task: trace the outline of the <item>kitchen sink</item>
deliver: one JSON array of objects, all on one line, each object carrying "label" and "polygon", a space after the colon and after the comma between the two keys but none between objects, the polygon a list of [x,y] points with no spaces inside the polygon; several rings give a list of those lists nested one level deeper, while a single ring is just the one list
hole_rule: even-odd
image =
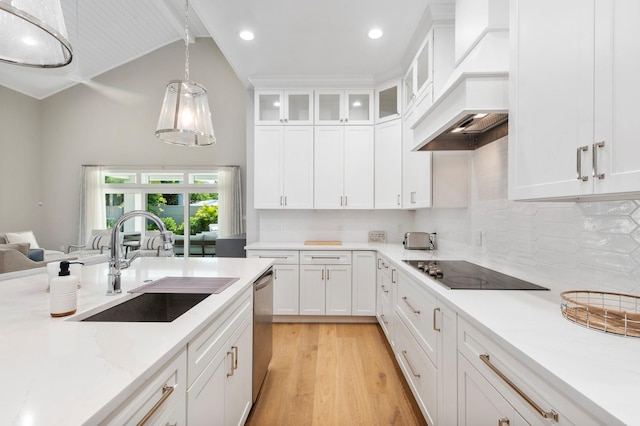
[{"label": "kitchen sink", "polygon": [[106,322],[171,322],[208,297],[211,294],[193,293],[144,293],[138,296],[81,320],[81,321]]}]

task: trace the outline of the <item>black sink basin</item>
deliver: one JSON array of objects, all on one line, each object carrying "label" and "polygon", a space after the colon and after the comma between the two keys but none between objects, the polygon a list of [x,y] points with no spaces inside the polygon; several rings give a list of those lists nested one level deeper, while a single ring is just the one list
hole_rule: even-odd
[{"label": "black sink basin", "polygon": [[111,322],[171,322],[209,296],[211,294],[183,293],[146,293],[81,320],[82,321]]}]

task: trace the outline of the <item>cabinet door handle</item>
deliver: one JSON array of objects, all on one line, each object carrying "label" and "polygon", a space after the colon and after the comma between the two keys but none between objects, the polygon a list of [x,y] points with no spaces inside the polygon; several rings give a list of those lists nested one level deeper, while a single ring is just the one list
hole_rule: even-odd
[{"label": "cabinet door handle", "polygon": [[233,364],[233,368],[235,371],[238,367],[238,346],[232,346],[231,348],[234,353]]},{"label": "cabinet door handle", "polygon": [[577,179],[583,181],[588,181],[588,176],[586,175],[582,175],[582,155],[581,155],[583,151],[588,151],[589,147],[586,145],[577,148]]},{"label": "cabinet door handle", "polygon": [[283,196],[280,196],[280,204],[282,207],[283,203]]},{"label": "cabinet door handle", "polygon": [[345,207],[348,206],[348,198],[345,194],[344,199],[344,205]]},{"label": "cabinet door handle", "polygon": [[327,269],[326,273],[327,272],[326,276],[327,282],[330,278],[330,270],[328,269]]},{"label": "cabinet door handle", "polygon": [[405,297],[402,297],[402,299],[409,307],[415,314],[420,315],[420,310],[416,310],[409,302],[407,299],[406,295]]},{"label": "cabinet door handle", "polygon": [[396,269],[392,269],[391,274],[391,282],[393,283],[397,283],[397,271]]},{"label": "cabinet door handle", "polygon": [[606,178],[604,173],[599,173],[598,170],[598,159],[597,148],[602,148],[605,146],[605,142],[601,140],[601,142],[594,143],[592,146],[593,150],[592,154],[593,170],[593,177],[598,179],[602,179]]},{"label": "cabinet door handle", "polygon": [[379,258],[376,260],[378,261],[377,264],[378,269],[381,270],[381,260],[383,259]]},{"label": "cabinet door handle", "polygon": [[284,196],[284,206],[287,206],[287,196]]},{"label": "cabinet door handle", "polygon": [[233,376],[234,374],[234,353],[233,351],[227,351],[227,356],[230,355],[231,355],[231,367],[230,372],[227,373],[226,376],[229,377]]},{"label": "cabinet door handle", "polygon": [[401,203],[400,200],[400,194],[398,194],[397,197],[397,204],[399,207]]},{"label": "cabinet door handle", "polygon": [[279,270],[275,269],[274,270],[274,280],[277,280],[277,271]]},{"label": "cabinet door handle", "polygon": [[411,192],[411,197],[410,201],[411,203],[415,203],[416,202],[415,200],[415,196],[416,192]]},{"label": "cabinet door handle", "polygon": [[509,426],[510,424],[510,420],[507,418],[506,417],[498,419],[498,426]]},{"label": "cabinet door handle", "polygon": [[162,396],[144,417],[140,421],[137,425],[142,426],[146,424],[150,419],[158,410],[161,406],[169,397],[173,392],[175,390],[175,386],[170,386],[165,384],[162,389]]},{"label": "cabinet door handle", "polygon": [[407,356],[407,351],[403,350],[402,353],[403,356],[407,364],[407,365],[411,372],[414,377],[419,378],[422,376],[420,374],[416,374]]},{"label": "cabinet door handle", "polygon": [[284,121],[286,123],[288,123],[288,118],[285,118]]},{"label": "cabinet door handle", "polygon": [[544,418],[552,419],[557,422],[559,417],[558,413],[553,410],[546,412],[536,403],[527,395],[521,390],[508,378],[495,366],[491,363],[489,354],[480,354],[479,358],[495,373],[534,409],[539,414]]},{"label": "cabinet door handle", "polygon": [[437,317],[437,313],[440,312],[440,308],[438,307],[433,309],[433,327],[434,331],[439,332],[442,330],[440,328],[436,326]]},{"label": "cabinet door handle", "polygon": [[342,203],[344,203],[343,198],[345,197],[341,196],[340,197],[340,205],[341,207],[345,204]]},{"label": "cabinet door handle", "polygon": [[324,269],[321,271],[321,279],[324,281],[325,280]]},{"label": "cabinet door handle", "polygon": [[388,294],[389,292],[384,285],[381,285],[381,288],[384,293]]}]

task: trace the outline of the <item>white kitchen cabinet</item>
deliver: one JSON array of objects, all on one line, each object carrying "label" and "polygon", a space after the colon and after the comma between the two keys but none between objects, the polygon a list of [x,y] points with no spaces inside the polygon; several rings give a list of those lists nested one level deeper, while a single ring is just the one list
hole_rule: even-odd
[{"label": "white kitchen cabinet", "polygon": [[532,371],[523,358],[515,357],[465,319],[458,319],[458,391],[459,425],[496,424],[496,415],[510,417],[514,411],[518,413],[515,418],[521,417],[527,422],[515,424],[549,425],[597,425],[602,423],[590,416],[587,411],[563,393],[561,389],[546,382],[541,375]]},{"label": "white kitchen cabinet", "polygon": [[351,90],[316,90],[315,97],[315,125],[362,125],[373,124],[374,118],[373,90],[363,89],[355,89]]},{"label": "white kitchen cabinet", "polygon": [[376,316],[376,251],[352,251],[352,291],[351,300],[352,304],[351,313],[354,316]]},{"label": "white kitchen cabinet", "polygon": [[314,120],[313,109],[313,90],[255,90],[255,125],[312,125]]},{"label": "white kitchen cabinet", "polygon": [[300,265],[300,314],[305,315],[351,315],[351,265]]},{"label": "white kitchen cabinet", "polygon": [[316,126],[313,163],[314,187],[314,209],[372,209],[374,205],[374,133],[373,126]]},{"label": "white kitchen cabinet", "polygon": [[438,23],[430,29],[417,52],[404,78],[404,101],[403,118],[411,129],[422,118],[435,101],[439,97],[454,69],[454,46],[455,42],[454,25]]},{"label": "white kitchen cabinet", "polygon": [[400,270],[397,274],[395,292],[395,334],[396,342],[394,350],[405,376],[411,387],[422,412],[430,424],[457,424],[456,402],[457,398],[457,367],[455,362],[457,346],[457,313],[427,290],[425,286]]},{"label": "white kitchen cabinet", "polygon": [[389,82],[386,82],[376,87],[375,92],[375,123],[378,124],[388,121],[397,119],[401,117],[402,106],[402,82],[400,79],[396,79]]},{"label": "white kitchen cabinet", "polygon": [[[509,198],[516,200],[590,197],[640,192],[640,145],[634,141],[635,105],[640,93],[637,76],[640,72],[640,61],[636,55],[640,33],[636,18],[640,13],[640,3],[631,0],[613,1],[607,0],[571,1],[563,2],[520,0],[511,4],[511,44],[509,89],[511,100],[509,123]],[[544,13],[545,6],[553,7],[553,14]],[[535,23],[545,21],[544,29]]]},{"label": "white kitchen cabinet", "polygon": [[402,205],[402,121],[399,119],[375,125],[375,179],[374,183],[375,193],[374,199],[376,209],[400,209]]},{"label": "white kitchen cabinet", "polygon": [[460,426],[521,426],[529,424],[522,417],[463,356],[459,354],[458,367],[458,417]]},{"label": "white kitchen cabinet", "polygon": [[352,257],[350,251],[302,251],[300,262],[300,315],[351,315],[351,283],[352,276],[351,267]]},{"label": "white kitchen cabinet", "polygon": [[182,350],[139,389],[123,405],[116,409],[101,425],[137,425],[144,419],[150,424],[156,425],[165,424],[170,420],[180,425],[186,425],[185,393],[187,385],[187,355],[186,350]]},{"label": "white kitchen cabinet", "polygon": [[392,349],[395,345],[394,331],[394,324],[396,316],[393,313],[393,308],[395,305],[395,282],[392,281],[392,276],[394,281],[397,273],[397,271],[392,268],[391,263],[387,258],[378,254],[377,257],[377,305],[376,314],[378,321],[388,340]]},{"label": "white kitchen cabinet", "polygon": [[[190,363],[195,366],[193,376],[200,372],[187,390],[187,419],[189,424],[208,424],[241,425],[246,421],[252,405],[252,311],[250,302],[243,304],[236,310],[229,314],[225,320],[215,322],[192,341],[188,346],[190,353]],[[247,295],[253,291],[249,289]]]},{"label": "white kitchen cabinet", "polygon": [[274,300],[273,311],[274,315],[299,315],[299,251],[271,250],[247,250],[247,258],[274,258],[273,268],[274,276],[273,299]]},{"label": "white kitchen cabinet", "polygon": [[278,209],[282,208],[297,209],[313,209],[313,145],[313,126],[255,126],[254,160],[254,207],[258,209]]},{"label": "white kitchen cabinet", "polygon": [[403,152],[402,157],[403,199],[402,204],[404,209],[409,209],[426,208],[431,207],[432,199],[432,187],[431,183],[432,167],[432,153],[427,151],[411,151],[414,145],[413,136],[413,130],[411,130],[406,121],[403,120]]}]

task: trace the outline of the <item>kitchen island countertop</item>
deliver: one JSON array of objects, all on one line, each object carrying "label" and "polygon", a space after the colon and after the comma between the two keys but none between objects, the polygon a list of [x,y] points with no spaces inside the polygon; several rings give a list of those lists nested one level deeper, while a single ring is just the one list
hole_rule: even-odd
[{"label": "kitchen island countertop", "polygon": [[[84,267],[82,288],[78,290],[78,311],[74,316],[53,319],[49,314],[46,272],[0,282],[0,362],[4,386],[0,394],[0,423],[26,425],[66,425],[97,424],[129,397],[150,377],[214,319],[220,311],[248,288],[271,264],[270,260],[258,259],[208,258],[204,259],[162,258],[140,258],[132,263],[131,267],[122,271],[122,295],[106,296],[108,267],[105,263]],[[165,276],[189,276],[238,277],[240,279],[220,294],[212,295],[170,323],[124,323],[78,322],[89,312],[100,310],[103,305],[113,305],[133,296],[126,291],[142,285],[146,280],[154,280]]]}]

